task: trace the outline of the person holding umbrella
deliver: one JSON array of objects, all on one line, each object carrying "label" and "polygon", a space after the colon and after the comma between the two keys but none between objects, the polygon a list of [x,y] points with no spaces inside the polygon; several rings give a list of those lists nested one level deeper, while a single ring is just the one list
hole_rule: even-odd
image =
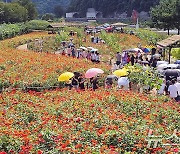
[{"label": "person holding umbrella", "polygon": [[85,85],[84,87],[85,80],[82,75],[81,73],[78,79],[79,86],[80,90],[85,90]]},{"label": "person holding umbrella", "polygon": [[92,77],[94,78],[90,79],[90,83],[91,81],[93,91],[96,91],[94,90],[98,89],[99,85],[98,87],[98,78],[96,77]]}]

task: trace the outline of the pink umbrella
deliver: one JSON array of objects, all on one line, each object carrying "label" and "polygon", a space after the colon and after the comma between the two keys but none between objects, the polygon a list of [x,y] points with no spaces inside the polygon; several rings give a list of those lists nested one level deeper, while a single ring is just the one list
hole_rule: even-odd
[{"label": "pink umbrella", "polygon": [[85,78],[90,78],[94,77],[98,74],[100,74],[104,73],[104,71],[98,68],[92,68],[88,70],[87,71],[85,74]]}]

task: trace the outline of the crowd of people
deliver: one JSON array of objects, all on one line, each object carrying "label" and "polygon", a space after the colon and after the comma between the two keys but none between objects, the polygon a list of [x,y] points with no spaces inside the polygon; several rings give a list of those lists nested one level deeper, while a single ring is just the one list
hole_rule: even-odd
[{"label": "crowd of people", "polygon": [[[112,66],[112,72],[118,69],[122,68],[127,64],[135,65],[137,63],[144,66],[144,67],[149,66],[155,68],[157,67],[157,62],[161,60],[162,54],[158,54],[161,56],[155,57],[156,49],[153,49],[150,54],[145,53],[139,50],[135,52],[129,51],[123,51],[120,55],[120,52],[117,52],[115,56],[116,61],[115,62]],[[62,42],[63,49],[62,51],[62,55],[80,59],[86,59],[91,61],[94,63],[99,63],[100,61],[100,55],[98,51],[99,50],[93,50],[93,48],[88,49],[84,47],[77,49],[73,43],[73,38],[69,43],[65,42]],[[67,83],[66,84],[69,88],[70,89],[75,88],[76,90],[78,89],[83,90],[91,88],[94,90],[98,89],[98,83],[99,77],[94,77],[88,80],[84,78],[82,74],[75,72],[75,76]],[[180,101],[180,80],[175,80],[175,79],[170,81],[169,80],[165,80],[162,85],[160,89],[156,92],[161,95],[163,94],[168,95],[177,101]],[[128,78],[129,77],[124,76],[123,77],[117,78],[106,78],[104,82],[104,86],[106,89],[110,89],[113,87],[120,89],[128,90],[131,89],[131,84]],[[91,35],[90,40],[90,42],[94,43],[98,43],[102,42],[101,38]],[[75,35],[71,30],[70,36],[74,36]]]},{"label": "crowd of people", "polygon": [[136,63],[142,64],[142,65],[146,66],[150,66],[156,68],[157,64],[157,61],[160,61],[161,59],[160,55],[159,57],[155,57],[154,55],[146,54],[143,53],[139,51],[132,53],[134,52],[123,51],[121,55],[120,52],[117,52],[116,55],[116,63],[115,61],[114,66],[115,68],[113,69],[124,67],[123,66],[130,63],[132,66]]},{"label": "crowd of people", "polygon": [[[74,77],[72,77],[66,85],[69,89],[70,90],[74,88],[74,89],[79,90],[91,89],[94,91],[99,88],[99,84],[100,77],[98,76],[93,77],[89,79],[84,78],[83,75],[77,72],[74,72]],[[159,90],[157,90],[157,94],[162,95],[166,95],[178,102],[180,101],[180,77],[176,79],[172,79],[171,81],[167,80],[169,81],[164,80]],[[104,81],[104,88],[107,89],[111,89],[113,88],[127,90],[131,90],[131,84],[127,76],[123,76],[118,78],[112,75],[110,75],[110,77],[107,76]],[[101,81],[102,82],[102,78]],[[100,84],[102,85],[102,83]]]},{"label": "crowd of people", "polygon": [[100,61],[100,55],[98,51],[89,50],[81,49],[76,49],[75,46],[68,46],[67,48],[63,49],[62,54],[63,55],[69,56],[70,57],[83,59],[83,58],[85,59],[90,60],[94,63],[99,63]]},{"label": "crowd of people", "polygon": [[98,90],[99,85],[98,87],[98,75],[97,77],[93,77],[89,79],[89,81],[84,78],[82,74],[78,72],[74,72],[74,77],[71,78],[67,84],[66,82],[66,86],[70,88],[68,89],[71,90],[73,88],[77,90],[79,89],[80,90],[90,89],[90,88],[95,91],[97,88]]}]

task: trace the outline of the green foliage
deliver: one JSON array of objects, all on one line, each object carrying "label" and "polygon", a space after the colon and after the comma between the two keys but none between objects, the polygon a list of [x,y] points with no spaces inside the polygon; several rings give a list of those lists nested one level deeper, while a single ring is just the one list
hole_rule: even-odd
[{"label": "green foliage", "polygon": [[135,35],[141,39],[141,40],[145,40],[148,44],[149,45],[156,45],[157,42],[162,40],[168,37],[167,36],[167,35],[157,33],[150,30],[142,29],[137,29],[139,30],[128,28],[124,29],[129,33],[131,30],[135,32]]},{"label": "green foliage", "polygon": [[0,26],[0,40],[2,40],[8,38],[15,37],[13,36],[24,34],[22,33],[27,33],[28,31],[27,27],[23,24],[3,24],[1,25]]},{"label": "green foliage", "polygon": [[28,29],[33,30],[46,30],[46,29],[49,24],[50,23],[44,20],[33,20],[28,22],[27,21],[26,25]]},{"label": "green foliage", "polygon": [[28,13],[27,12],[28,15],[27,16],[28,20],[32,20],[36,18],[37,16],[37,12],[34,2],[33,4],[31,0],[17,0],[17,3],[22,6],[26,9],[27,9]]},{"label": "green foliage", "polygon": [[45,30],[49,24],[47,21],[39,20],[33,20],[31,21],[30,21],[24,24],[25,23],[13,24],[1,24],[0,27],[0,40],[1,40],[14,37],[17,35],[21,35],[22,34],[27,33],[33,30]]},{"label": "green foliage", "polygon": [[141,66],[137,64],[138,65],[130,66],[126,66],[127,69],[129,73],[128,77],[131,83],[135,84],[140,87],[145,88],[142,90],[146,90],[146,88],[154,89],[153,88],[159,89],[161,84],[162,84],[162,81],[159,74],[154,70],[152,68],[148,67],[145,69]]},{"label": "green foliage", "polygon": [[176,59],[180,59],[180,48],[173,48],[171,52],[172,52],[172,56]]},{"label": "green foliage", "polygon": [[121,51],[121,47],[119,43],[117,42],[119,42],[119,38],[117,34],[112,34],[114,33],[111,34],[107,33],[105,31],[101,32],[101,35],[100,36],[106,43],[113,51]]},{"label": "green foliage", "polygon": [[161,0],[159,5],[158,5],[151,9],[151,15],[154,26],[158,28],[163,28],[168,30],[171,29],[175,28],[175,27],[179,29],[180,27],[179,18],[177,17],[180,17],[180,11],[178,7],[180,6],[180,1],[178,0]]},{"label": "green foliage", "polygon": [[71,0],[32,0],[35,4],[38,10],[38,13],[41,14],[50,13],[54,13],[54,8],[59,5],[64,9],[67,9],[65,8],[69,5],[70,1]]},{"label": "green foliage", "polygon": [[0,138],[0,151],[5,151],[3,152],[12,153],[9,151],[19,151],[20,149],[20,145],[22,145],[22,144],[17,138],[17,140],[12,137],[11,137],[7,135],[1,135]]},{"label": "green foliage", "polygon": [[67,32],[61,32],[61,34],[56,36],[55,41],[56,42],[60,44],[62,41],[68,41],[68,37],[69,39],[68,34]]},{"label": "green foliage", "polygon": [[42,20],[46,20],[46,21],[50,20],[54,20],[54,14],[50,13],[47,13],[42,16]]},{"label": "green foliage", "polygon": [[27,9],[16,3],[1,3],[0,1],[0,23],[9,23],[22,22],[27,20]]}]

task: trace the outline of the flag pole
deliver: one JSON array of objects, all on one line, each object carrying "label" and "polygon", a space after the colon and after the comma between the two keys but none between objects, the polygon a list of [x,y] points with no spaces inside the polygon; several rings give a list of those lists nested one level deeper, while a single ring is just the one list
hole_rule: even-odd
[{"label": "flag pole", "polygon": [[136,29],[139,29],[139,18],[137,16],[136,23]]}]

